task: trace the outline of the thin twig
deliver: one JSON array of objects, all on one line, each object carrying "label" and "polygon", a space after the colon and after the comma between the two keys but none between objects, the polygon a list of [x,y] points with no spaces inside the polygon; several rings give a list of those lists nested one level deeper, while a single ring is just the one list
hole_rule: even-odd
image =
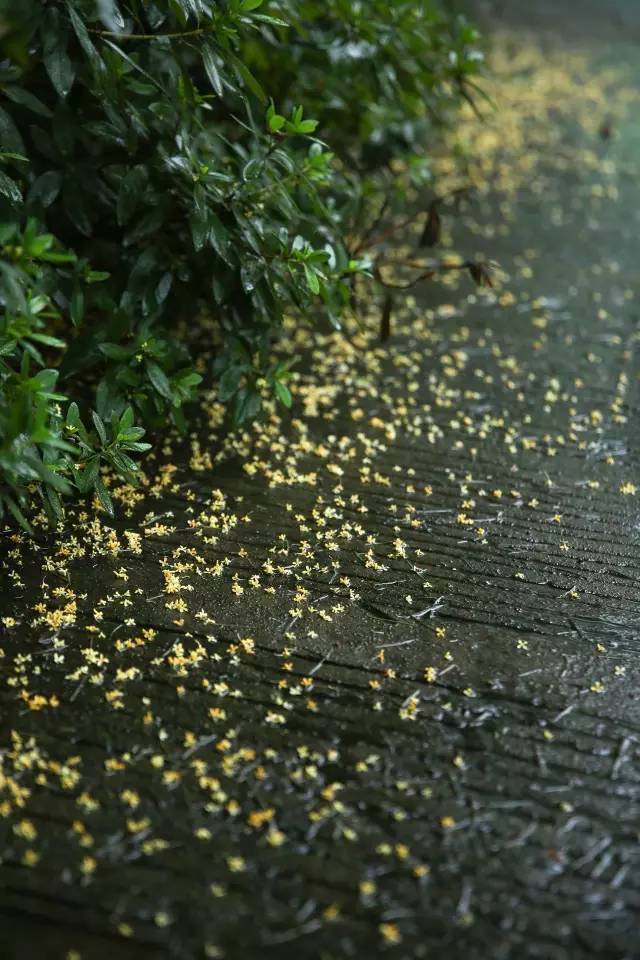
[{"label": "thin twig", "polygon": [[203,27],[199,28],[195,28],[189,31],[180,31],[176,32],[159,34],[127,33],[103,30],[95,28],[87,28],[89,33],[101,38],[128,41],[148,41],[165,39],[172,40],[172,39],[181,40],[191,38],[202,35],[210,31],[210,27]]}]

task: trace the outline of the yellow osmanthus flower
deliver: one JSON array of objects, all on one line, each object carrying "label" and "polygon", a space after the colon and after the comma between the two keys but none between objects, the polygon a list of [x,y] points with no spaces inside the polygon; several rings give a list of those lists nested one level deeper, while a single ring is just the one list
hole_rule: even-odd
[{"label": "yellow osmanthus flower", "polygon": [[402,937],[398,926],[393,923],[381,923],[378,928],[383,941],[387,944],[392,945],[396,945],[402,942]]}]

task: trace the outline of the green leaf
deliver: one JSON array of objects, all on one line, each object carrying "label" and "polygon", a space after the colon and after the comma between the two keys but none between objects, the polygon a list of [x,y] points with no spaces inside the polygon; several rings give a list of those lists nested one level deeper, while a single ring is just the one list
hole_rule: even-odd
[{"label": "green leaf", "polygon": [[229,263],[230,249],[230,239],[229,234],[226,228],[215,213],[210,212],[208,217],[209,231],[209,237],[211,244],[216,252],[225,262]]},{"label": "green leaf", "polygon": [[48,502],[50,513],[55,522],[59,522],[64,517],[64,511],[60,497],[56,490],[49,486],[48,486],[45,491],[46,500],[45,507]]},{"label": "green leaf", "polygon": [[3,150],[13,152],[21,155],[25,153],[25,147],[23,139],[10,115],[4,109],[0,108],[0,145]]},{"label": "green leaf", "polygon": [[205,43],[202,49],[202,60],[209,80],[216,94],[221,97],[223,94],[223,86],[213,49],[209,44]]},{"label": "green leaf", "polygon": [[129,443],[133,441],[136,441],[145,434],[145,429],[141,427],[131,427],[124,430],[119,433],[119,439],[124,443]]},{"label": "green leaf", "polygon": [[44,208],[48,208],[55,201],[59,194],[62,184],[62,174],[58,171],[47,171],[36,178],[29,189],[27,197],[29,203],[41,203]]},{"label": "green leaf", "polygon": [[80,424],[80,420],[79,409],[77,404],[75,401],[70,403],[67,412],[66,421],[67,425],[73,426],[77,429]]},{"label": "green leaf", "polygon": [[84,293],[81,287],[77,286],[73,292],[70,304],[70,315],[74,326],[77,326],[81,323],[84,316]]},{"label": "green leaf", "polygon": [[145,364],[145,368],[150,381],[157,392],[166,399],[172,400],[172,391],[170,383],[165,373],[162,369],[155,361],[147,360]]},{"label": "green leaf", "polygon": [[11,100],[16,103],[25,107],[35,113],[48,119],[52,118],[52,112],[44,103],[33,94],[22,87],[7,85],[3,87],[3,93]]},{"label": "green leaf", "polygon": [[281,130],[284,126],[286,122],[286,118],[280,114],[274,113],[268,118],[268,127],[271,132],[277,132]]},{"label": "green leaf", "polygon": [[283,383],[277,380],[274,384],[274,390],[279,401],[287,408],[291,408],[292,404],[292,395],[288,387]]},{"label": "green leaf", "polygon": [[249,12],[256,9],[262,5],[263,0],[242,0],[241,5],[241,9],[243,13]]},{"label": "green leaf", "polygon": [[108,343],[102,343],[98,345],[99,351],[109,358],[115,361],[123,361],[129,359],[131,356],[131,350],[128,348],[118,344]]},{"label": "green leaf", "polygon": [[105,26],[112,31],[120,30],[124,30],[124,20],[117,6],[116,0],[97,0],[97,12]]},{"label": "green leaf", "polygon": [[69,0],[67,3],[67,8],[71,22],[79,42],[85,54],[93,65],[97,65],[104,66],[93,43],[90,38],[87,28]]},{"label": "green leaf", "polygon": [[168,272],[162,276],[155,289],[155,296],[158,304],[163,304],[167,298],[173,284],[173,275]]},{"label": "green leaf", "polygon": [[181,435],[185,436],[187,429],[187,423],[182,408],[173,406],[171,409],[171,420],[177,428]]},{"label": "green leaf", "polygon": [[247,162],[242,171],[242,176],[245,181],[253,180],[259,177],[264,165],[263,161],[261,159],[253,158]]},{"label": "green leaf", "polygon": [[123,448],[135,452],[144,452],[152,448],[152,444],[145,442],[132,441],[123,443]]},{"label": "green leaf", "polygon": [[264,272],[264,265],[262,261],[255,257],[246,257],[241,266],[241,280],[243,288],[246,293],[252,293]]},{"label": "green leaf", "polygon": [[22,193],[17,183],[2,171],[0,171],[0,194],[4,196],[13,203],[20,203],[22,200]]},{"label": "green leaf", "polygon": [[45,68],[56,91],[62,99],[66,99],[72,87],[75,77],[75,71],[67,52],[68,36],[66,30],[62,27],[58,10],[48,7],[44,18],[42,28],[43,60]]},{"label": "green leaf", "polygon": [[160,82],[153,76],[144,69],[121,48],[105,37],[104,43],[109,47],[134,70],[144,77],[159,91],[164,94],[165,92]]},{"label": "green leaf", "polygon": [[264,14],[255,14],[253,19],[271,26],[276,26],[288,28],[292,25],[290,23],[280,18]]},{"label": "green leaf", "polygon": [[75,482],[78,489],[81,493],[86,493],[94,487],[99,471],[99,458],[96,456],[89,460],[83,469],[75,474]]},{"label": "green leaf", "polygon": [[209,234],[210,224],[207,208],[196,206],[191,215],[190,222],[191,233],[194,249],[199,252],[202,249]]},{"label": "green leaf", "polygon": [[267,103],[267,96],[262,86],[254,76],[243,61],[229,51],[228,55],[231,62],[238,75],[244,83],[255,95],[262,103]]},{"label": "green leaf", "polygon": [[91,416],[99,438],[103,447],[107,445],[107,436],[104,424],[101,418],[96,411],[92,410],[91,412]]},{"label": "green leaf", "polygon": [[116,211],[117,221],[120,226],[128,224],[141,203],[148,176],[146,169],[140,164],[130,169],[121,181],[118,197]]},{"label": "green leaf", "polygon": [[92,223],[88,207],[88,202],[83,195],[78,191],[77,184],[70,178],[65,178],[63,189],[63,198],[65,210],[69,218],[75,227],[85,236],[90,236],[92,231]]},{"label": "green leaf", "polygon": [[50,391],[56,384],[58,377],[58,371],[53,369],[45,369],[38,372],[30,381],[37,391]]},{"label": "green leaf", "polygon": [[316,120],[309,119],[298,122],[297,127],[297,132],[304,134],[311,133],[315,131],[317,127],[319,122]]},{"label": "green leaf", "polygon": [[306,279],[309,289],[313,294],[318,295],[320,291],[320,285],[318,277],[314,270],[305,263],[303,265]]},{"label": "green leaf", "polygon": [[98,476],[95,481],[94,488],[101,506],[110,516],[114,516],[114,507],[110,496],[101,478]]},{"label": "green leaf", "polygon": [[234,422],[239,425],[246,421],[255,417],[259,412],[261,408],[261,400],[260,396],[255,390],[248,388],[242,388],[237,395],[234,410]]},{"label": "green leaf", "polygon": [[22,346],[25,352],[25,354],[29,354],[35,361],[38,365],[43,366],[45,362],[43,357],[39,350],[28,340],[24,339],[22,342]]},{"label": "green leaf", "polygon": [[199,385],[203,379],[202,375],[195,372],[191,372],[182,377],[181,376],[179,383],[182,388],[187,389]]},{"label": "green leaf", "polygon": [[223,373],[219,380],[218,393],[221,402],[227,402],[237,393],[240,388],[241,371],[236,367],[228,367]]},{"label": "green leaf", "polygon": [[119,425],[119,436],[128,430],[134,424],[134,414],[133,409],[129,404],[126,408],[120,418]]},{"label": "green leaf", "polygon": [[111,462],[121,474],[125,475],[137,472],[139,468],[135,461],[122,452],[118,451],[113,453],[111,457]]},{"label": "green leaf", "polygon": [[16,502],[9,496],[5,494],[3,500],[11,514],[21,527],[29,533],[33,535],[33,530],[29,522]]},{"label": "green leaf", "polygon": [[99,271],[89,270],[85,275],[84,280],[89,284],[100,282],[110,278],[110,273],[103,271]]},{"label": "green leaf", "polygon": [[66,343],[62,340],[52,336],[40,333],[31,333],[30,338],[45,345],[57,348],[66,348]]}]

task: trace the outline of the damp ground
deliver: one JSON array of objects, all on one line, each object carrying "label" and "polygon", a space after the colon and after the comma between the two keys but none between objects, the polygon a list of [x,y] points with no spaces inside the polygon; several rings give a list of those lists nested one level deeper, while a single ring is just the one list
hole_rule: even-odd
[{"label": "damp ground", "polygon": [[377,340],[379,304],[372,303],[347,337],[291,323],[281,352],[308,356],[292,383],[293,414],[276,411],[240,435],[225,435],[221,404],[207,396],[189,443],[170,441],[148,464],[140,490],[112,484],[116,520],[85,504],[56,535],[3,532],[0,666],[0,955],[8,960],[99,960],[110,957],[338,960],[379,956],[457,960],[631,960],[640,956],[640,661],[640,501],[638,404],[640,165],[640,13],[632,3],[489,3],[480,9],[491,44],[490,105],[465,113],[433,166],[443,192],[474,184],[466,205],[444,205],[444,257],[486,257],[498,262],[495,289],[478,290],[458,272],[396,300],[390,341]]}]

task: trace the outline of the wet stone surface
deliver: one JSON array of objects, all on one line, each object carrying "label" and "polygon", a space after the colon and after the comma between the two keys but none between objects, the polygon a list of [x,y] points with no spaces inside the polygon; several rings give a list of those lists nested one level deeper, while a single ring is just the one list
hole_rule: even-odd
[{"label": "wet stone surface", "polygon": [[472,181],[477,189],[467,208],[444,210],[446,257],[484,254],[501,263],[500,288],[478,292],[459,274],[397,304],[392,339],[382,348],[376,338],[378,305],[350,339],[291,326],[283,351],[313,354],[291,385],[296,401],[292,419],[275,412],[244,435],[225,439],[216,398],[204,401],[200,427],[187,446],[169,443],[149,468],[141,490],[111,486],[120,511],[113,522],[95,507],[78,508],[54,538],[42,529],[35,543],[12,531],[3,531],[0,663],[0,953],[3,958],[364,958],[640,958],[640,798],[638,420],[638,266],[640,94],[628,3],[614,4],[618,19],[595,8],[576,33],[561,39],[571,4],[540,5],[530,28],[513,3],[508,21],[491,24],[494,111],[481,124],[469,111],[451,137],[470,151],[466,166],[435,159],[443,190]]}]

